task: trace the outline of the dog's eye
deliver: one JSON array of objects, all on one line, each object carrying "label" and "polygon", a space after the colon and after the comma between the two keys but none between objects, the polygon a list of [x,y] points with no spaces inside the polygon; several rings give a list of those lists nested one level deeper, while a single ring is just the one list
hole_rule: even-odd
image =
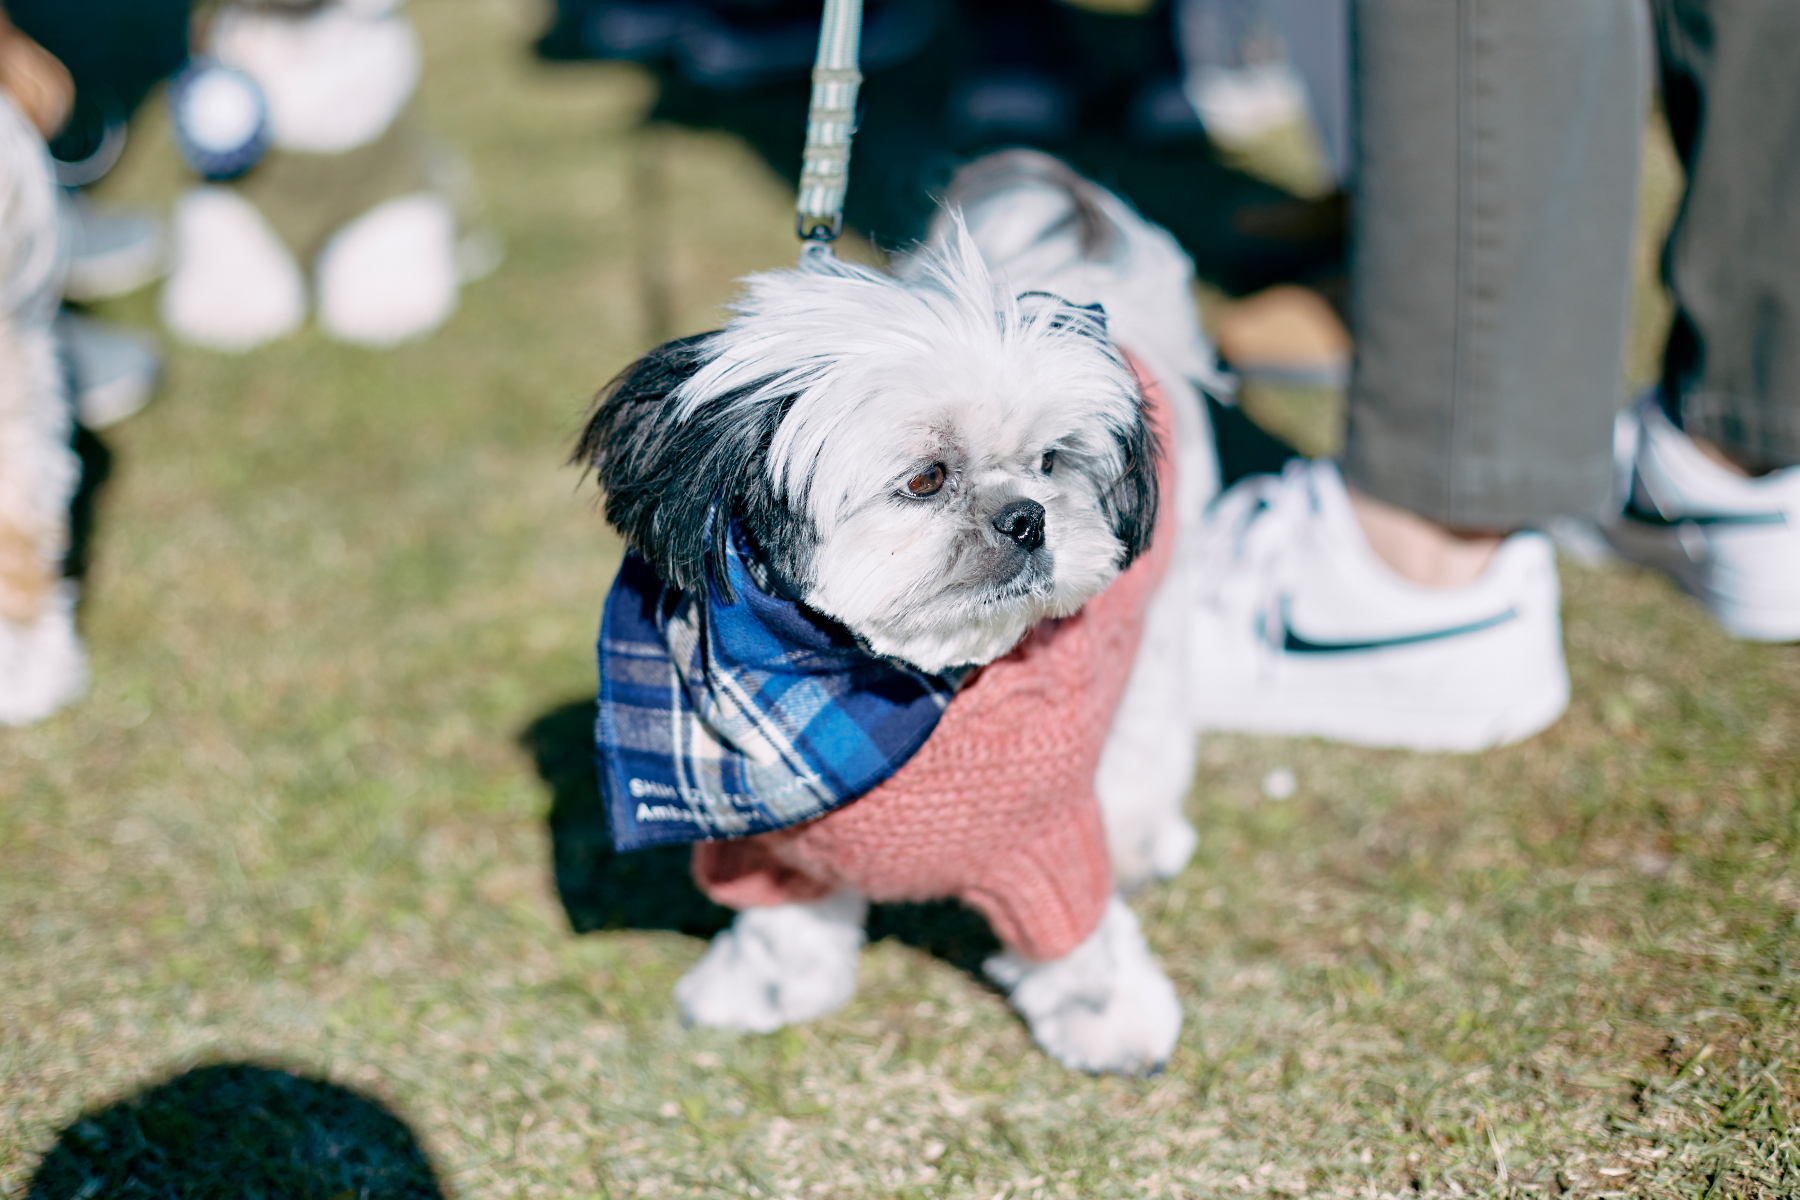
[{"label": "dog's eye", "polygon": [[1056,451],[1052,449],[1046,451],[1043,455],[1040,466],[1041,472],[1047,475],[1051,474],[1054,468],[1055,463]]},{"label": "dog's eye", "polygon": [[911,478],[906,485],[909,493],[916,497],[929,497],[940,491],[948,475],[943,463],[934,463],[924,471]]}]

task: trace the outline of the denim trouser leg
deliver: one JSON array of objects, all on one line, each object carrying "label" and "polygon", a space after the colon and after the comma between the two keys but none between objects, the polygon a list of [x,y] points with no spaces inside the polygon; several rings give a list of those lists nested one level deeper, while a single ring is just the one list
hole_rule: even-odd
[{"label": "denim trouser leg", "polygon": [[1666,110],[1688,183],[1682,211],[1665,250],[1664,276],[1678,307],[1665,358],[1662,395],[1672,418],[1688,430],[1770,467],[1800,464],[1800,4],[1793,0],[1654,0]]},{"label": "denim trouser leg", "polygon": [[1563,513],[1598,514],[1610,491],[1612,418],[1619,405],[1639,148],[1649,85],[1648,27],[1641,0],[1356,0],[1353,17],[1353,82],[1358,143],[1352,238],[1351,322],[1358,342],[1344,464],[1347,479],[1364,491],[1452,527],[1503,531]]}]

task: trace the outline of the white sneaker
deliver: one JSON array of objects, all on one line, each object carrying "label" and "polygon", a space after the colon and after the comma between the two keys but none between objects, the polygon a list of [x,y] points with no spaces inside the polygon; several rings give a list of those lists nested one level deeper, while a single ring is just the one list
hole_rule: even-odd
[{"label": "white sneaker", "polygon": [[1558,581],[1550,542],[1540,534],[1520,533],[1506,539],[1481,577],[1466,587],[1439,590],[1414,584],[1393,573],[1369,548],[1334,463],[1294,461],[1281,476],[1255,476],[1240,482],[1214,503],[1199,537],[1197,566],[1201,595],[1194,646],[1198,716],[1202,729],[1327,738],[1364,745],[1447,751],[1472,751],[1521,740],[1550,725],[1565,709],[1570,691],[1561,646]]},{"label": "white sneaker", "polygon": [[139,332],[64,311],[56,317],[55,329],[68,361],[78,420],[90,430],[107,429],[140,411],[153,396],[160,373],[160,357],[152,341]]},{"label": "white sneaker", "polygon": [[1792,467],[1755,478],[1744,478],[1711,461],[1665,415],[1654,391],[1617,418],[1615,445],[1620,469],[1621,513],[1604,528],[1608,539],[1624,558],[1661,570],[1701,602],[1730,634],[1748,640],[1787,642],[1800,640],[1800,467]]},{"label": "white sneaker", "polygon": [[62,199],[62,214],[69,246],[69,259],[63,297],[76,302],[88,302],[129,294],[162,276],[167,266],[162,222],[151,213],[133,209],[101,208],[80,193],[64,193]]}]

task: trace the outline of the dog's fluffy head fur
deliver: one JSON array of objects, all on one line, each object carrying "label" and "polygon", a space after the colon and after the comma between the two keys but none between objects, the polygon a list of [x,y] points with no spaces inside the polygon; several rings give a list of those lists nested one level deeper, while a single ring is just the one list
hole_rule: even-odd
[{"label": "dog's fluffy head fur", "polygon": [[689,589],[723,579],[722,558],[731,516],[741,522],[765,573],[760,582],[847,626],[872,651],[930,671],[996,659],[1043,618],[1070,614],[1109,583],[1143,548],[1156,519],[1155,444],[1137,384],[1097,314],[1039,292],[1016,296],[992,277],[961,228],[891,276],[826,257],[803,268],[753,275],[724,330],[667,343],[631,366],[603,393],[576,453],[599,472],[609,520],[666,580]]}]

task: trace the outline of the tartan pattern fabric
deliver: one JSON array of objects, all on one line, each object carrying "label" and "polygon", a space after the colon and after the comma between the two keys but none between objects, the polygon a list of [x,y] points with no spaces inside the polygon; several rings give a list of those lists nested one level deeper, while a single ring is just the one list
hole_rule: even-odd
[{"label": "tartan pattern fabric", "polygon": [[728,581],[736,602],[726,603],[711,580],[702,595],[669,586],[636,554],[627,554],[605,604],[598,647],[600,681],[595,736],[601,786],[613,842],[620,852],[657,845],[738,838],[795,825],[847,804],[888,778],[926,742],[956,690],[961,674],[927,675],[866,652],[844,628],[802,606],[758,589],[744,561],[746,549],[735,530],[726,555]]}]

